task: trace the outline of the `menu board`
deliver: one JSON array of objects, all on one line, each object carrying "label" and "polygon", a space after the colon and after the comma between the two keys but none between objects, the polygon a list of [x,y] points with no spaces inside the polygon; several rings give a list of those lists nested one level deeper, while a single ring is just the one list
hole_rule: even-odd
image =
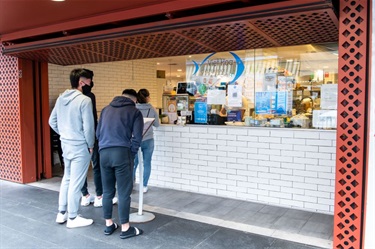
[{"label": "menu board", "polygon": [[292,95],[287,91],[265,91],[263,92],[256,92],[255,95],[255,113],[258,114],[277,114],[281,115],[286,114],[291,109],[292,101],[291,97]]}]

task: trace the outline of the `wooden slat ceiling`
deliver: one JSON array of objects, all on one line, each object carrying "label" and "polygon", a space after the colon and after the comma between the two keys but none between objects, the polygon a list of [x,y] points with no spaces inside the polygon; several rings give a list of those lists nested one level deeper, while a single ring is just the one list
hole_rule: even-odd
[{"label": "wooden slat ceiling", "polygon": [[[282,14],[276,12],[272,15],[268,13],[267,16],[261,15],[253,15],[243,19],[231,21],[217,21],[217,23],[210,23],[196,24],[181,28],[177,25],[161,31],[149,32],[131,32],[116,30],[112,33],[107,30],[97,32],[98,36],[91,35],[89,40],[82,38],[78,42],[66,43],[62,42],[57,45],[53,43],[49,46],[35,46],[31,49],[16,49],[12,51],[13,43],[5,47],[5,53],[22,58],[29,59],[61,65],[68,65],[106,62],[174,56],[215,52],[297,45],[315,43],[338,42],[338,33],[337,18],[332,7],[322,8],[319,4],[319,8],[307,10],[302,8]],[[101,34],[117,34],[114,36],[101,36]],[[147,30],[157,30],[154,25]]]}]

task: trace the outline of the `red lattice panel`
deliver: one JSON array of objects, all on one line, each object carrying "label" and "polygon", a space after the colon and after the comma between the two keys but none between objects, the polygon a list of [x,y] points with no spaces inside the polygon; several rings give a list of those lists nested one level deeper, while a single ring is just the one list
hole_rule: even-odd
[{"label": "red lattice panel", "polygon": [[[0,133],[0,178],[16,182],[22,182],[22,173],[21,144],[20,121],[19,90],[18,86],[19,82],[18,73],[18,59],[15,57],[4,56],[0,52]],[[2,46],[0,44],[0,50],[2,50]]]},{"label": "red lattice panel", "polygon": [[369,1],[347,1],[341,0],[340,5],[339,56],[339,84],[338,113],[336,175],[334,230],[334,248],[344,249],[357,249],[361,248],[363,225],[362,219],[363,215],[363,199],[364,195],[363,188],[366,166],[365,159],[366,143],[365,139],[366,133],[366,90],[368,70],[367,59],[370,53],[367,42],[368,40],[367,34],[369,18],[368,15],[368,7]]},{"label": "red lattice panel", "polygon": [[238,23],[226,23],[212,26],[204,27],[200,27],[184,30],[180,32],[185,36],[198,41],[213,49],[210,51],[206,51],[209,52],[230,51],[247,49],[260,48],[274,47],[274,45],[268,40],[249,27],[246,23],[246,21]]},{"label": "red lattice panel", "polygon": [[337,42],[338,34],[338,28],[330,16],[332,10],[325,10],[317,11],[299,13],[260,19],[252,21],[253,25],[257,27],[282,46],[298,45],[314,43]]}]

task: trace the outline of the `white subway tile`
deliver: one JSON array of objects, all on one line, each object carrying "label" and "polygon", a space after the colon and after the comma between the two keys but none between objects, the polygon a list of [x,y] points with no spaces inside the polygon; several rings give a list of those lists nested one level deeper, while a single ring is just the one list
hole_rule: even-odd
[{"label": "white subway tile", "polygon": [[259,135],[258,140],[262,142],[266,142],[272,144],[281,144],[282,139],[279,137],[270,137],[268,136],[264,137],[260,136]]},{"label": "white subway tile", "polygon": [[300,201],[291,200],[287,199],[280,199],[280,204],[285,205],[283,206],[296,207],[298,208],[301,209],[304,207],[304,202]]},{"label": "white subway tile", "polygon": [[305,190],[305,195],[308,196],[316,197],[321,198],[330,198],[330,193],[326,192],[323,192],[318,190],[314,191],[310,190]]},{"label": "white subway tile", "polygon": [[280,175],[278,174],[268,173],[262,172],[258,172],[258,176],[259,178],[272,179],[280,179]]},{"label": "white subway tile", "polygon": [[282,156],[284,155],[279,156],[273,155],[270,156],[270,161],[272,161],[278,163],[282,162],[289,163],[287,162],[292,163],[293,161],[293,157],[289,155],[292,155],[290,154],[287,156]]},{"label": "white subway tile", "polygon": [[314,171],[299,170],[295,169],[293,171],[293,175],[297,176],[310,177],[315,177],[315,179],[318,175],[318,173]]},{"label": "white subway tile", "polygon": [[300,131],[296,130],[295,132],[294,130],[294,136],[295,138],[312,139],[319,139],[319,136],[320,132],[315,132],[312,130],[308,130]]},{"label": "white subway tile", "polygon": [[271,196],[269,197],[274,197],[282,199],[288,199],[288,200],[292,199],[292,194],[288,193],[286,193],[270,191],[269,195]]},{"label": "white subway tile", "polygon": [[258,152],[259,154],[270,155],[281,155],[281,150],[273,149],[259,149]]},{"label": "white subway tile", "polygon": [[[306,170],[310,171],[314,171],[322,173],[331,173],[332,168],[330,167],[325,166],[313,165],[306,165]],[[334,178],[333,176],[332,180]]]},{"label": "white subway tile", "polygon": [[227,134],[231,135],[229,134],[235,135],[246,136],[248,135],[247,130],[248,129],[237,128],[233,128],[229,129],[228,127]]},{"label": "white subway tile", "polygon": [[282,144],[274,143],[270,143],[270,149],[279,149],[283,151],[286,150],[293,150],[293,145],[289,144]]},{"label": "white subway tile", "polygon": [[280,198],[265,196],[258,196],[258,200],[262,202],[264,202],[270,204],[279,204],[280,202]]},{"label": "white subway tile", "polygon": [[306,202],[304,206],[305,208],[313,210],[319,210],[320,212],[323,211],[330,212],[330,210],[329,206],[321,204],[317,204],[311,203]]},{"label": "white subway tile", "polygon": [[309,152],[311,153],[306,153],[306,158],[312,158],[323,159],[327,159],[327,160],[331,159],[331,154],[323,153],[317,153]]},{"label": "white subway tile", "polygon": [[306,177],[305,180],[306,183],[310,183],[319,185],[323,185],[328,186],[330,185],[330,181],[329,179],[325,179],[317,178]]},{"label": "white subway tile", "polygon": [[283,138],[281,142],[282,144],[286,144],[301,145],[306,145],[306,139],[296,138]]},{"label": "white subway tile", "polygon": [[293,147],[295,151],[301,151],[310,152],[305,154],[308,158],[311,153],[312,155],[312,152],[318,152],[319,148],[318,146],[313,146],[309,145],[311,146],[298,145],[294,145]]},{"label": "white subway tile", "polygon": [[249,136],[259,137],[257,136],[265,137],[269,137],[270,135],[270,131],[266,129],[252,128],[254,129],[248,129],[247,134]]},{"label": "white subway tile", "polygon": [[217,134],[217,139],[222,140],[226,140],[226,142],[229,141],[236,141],[237,139],[237,137],[233,135],[225,135],[219,134],[218,136]]},{"label": "white subway tile", "polygon": [[294,181],[293,183],[293,187],[296,188],[308,190],[317,190],[318,188],[317,184],[306,183],[298,182]]},{"label": "white subway tile", "polygon": [[300,189],[299,189],[291,187],[284,187],[282,186],[280,190],[281,192],[294,194],[303,195],[305,191],[306,190]]},{"label": "white subway tile", "polygon": [[277,137],[286,138],[290,138],[294,137],[294,132],[292,130],[284,129],[278,129],[276,130],[272,130],[270,134],[271,137]]},{"label": "white subway tile", "polygon": [[306,145],[310,145],[325,146],[331,147],[332,145],[332,140],[324,140],[312,139],[310,140],[306,140]]},{"label": "white subway tile", "polygon": [[319,148],[319,152],[322,153],[328,153],[335,154],[336,152],[336,147],[326,147],[320,146]]},{"label": "white subway tile", "polygon": [[302,195],[293,194],[293,200],[302,201],[312,203],[317,203],[317,197],[312,196]]}]

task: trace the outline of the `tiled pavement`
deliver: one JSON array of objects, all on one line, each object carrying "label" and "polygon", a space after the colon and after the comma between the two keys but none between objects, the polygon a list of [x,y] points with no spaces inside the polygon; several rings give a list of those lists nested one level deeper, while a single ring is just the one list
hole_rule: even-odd
[{"label": "tiled pavement", "polygon": [[[83,216],[94,219],[94,224],[88,227],[75,229],[69,229],[54,222],[57,209],[58,190],[61,178],[56,177],[28,185],[18,184],[0,180],[0,249],[17,248],[89,248],[93,249],[102,248],[216,248],[293,249],[332,248],[332,238],[333,216],[242,201],[154,187],[150,187],[148,193],[144,195],[144,201],[143,210],[155,214],[155,220],[136,225],[146,232],[141,236],[125,240],[119,239],[119,231],[109,237],[103,234],[104,224],[101,208],[96,208],[92,206],[80,208]],[[136,214],[138,206],[138,194],[135,190],[132,195],[132,211]],[[89,189],[93,194],[93,183],[89,179]],[[113,211],[117,220],[117,206]]]}]

